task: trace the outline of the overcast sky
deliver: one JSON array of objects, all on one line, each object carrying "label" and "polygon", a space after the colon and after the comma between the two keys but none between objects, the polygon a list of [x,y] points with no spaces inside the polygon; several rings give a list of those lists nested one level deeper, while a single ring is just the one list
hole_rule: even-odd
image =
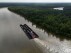
[{"label": "overcast sky", "polygon": [[71,0],[0,0],[0,2],[31,2],[38,3],[36,2],[41,3],[55,3],[56,2],[61,3],[62,1],[62,3],[65,2],[65,3],[68,2],[69,2],[70,4]]}]

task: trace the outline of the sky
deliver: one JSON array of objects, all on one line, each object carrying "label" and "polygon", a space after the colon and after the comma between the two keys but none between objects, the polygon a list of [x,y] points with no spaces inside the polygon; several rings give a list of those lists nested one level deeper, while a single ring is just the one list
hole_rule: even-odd
[{"label": "sky", "polygon": [[21,2],[34,3],[71,3],[71,0],[0,0],[0,2]]}]

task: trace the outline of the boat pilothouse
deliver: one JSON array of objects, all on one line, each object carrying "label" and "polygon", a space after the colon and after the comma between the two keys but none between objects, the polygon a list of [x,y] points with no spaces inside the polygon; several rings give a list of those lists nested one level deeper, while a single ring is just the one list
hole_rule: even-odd
[{"label": "boat pilothouse", "polygon": [[21,24],[20,26],[22,29],[26,34],[29,39],[32,39],[40,37],[29,27],[29,26],[25,24],[23,25]]}]

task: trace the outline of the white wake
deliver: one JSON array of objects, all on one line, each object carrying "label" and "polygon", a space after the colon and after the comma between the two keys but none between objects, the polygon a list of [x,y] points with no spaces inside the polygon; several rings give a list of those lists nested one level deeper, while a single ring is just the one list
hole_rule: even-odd
[{"label": "white wake", "polygon": [[42,52],[47,53],[56,53],[58,51],[54,51],[54,49],[52,47],[51,49],[49,45],[51,44],[48,42],[44,41],[37,38],[34,39],[34,40],[44,51]]},{"label": "white wake", "polygon": [[43,49],[41,50],[45,50],[44,51],[43,53],[71,53],[71,48],[68,47],[64,45],[59,42],[52,39],[51,39],[47,41],[42,40],[37,38],[33,39],[35,42],[36,43]]}]

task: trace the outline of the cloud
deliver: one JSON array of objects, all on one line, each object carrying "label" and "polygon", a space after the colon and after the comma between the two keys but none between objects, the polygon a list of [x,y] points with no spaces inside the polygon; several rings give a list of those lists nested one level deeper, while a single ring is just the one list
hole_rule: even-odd
[{"label": "cloud", "polygon": [[48,2],[46,3],[51,2],[71,2],[71,0],[0,0],[0,2]]}]

